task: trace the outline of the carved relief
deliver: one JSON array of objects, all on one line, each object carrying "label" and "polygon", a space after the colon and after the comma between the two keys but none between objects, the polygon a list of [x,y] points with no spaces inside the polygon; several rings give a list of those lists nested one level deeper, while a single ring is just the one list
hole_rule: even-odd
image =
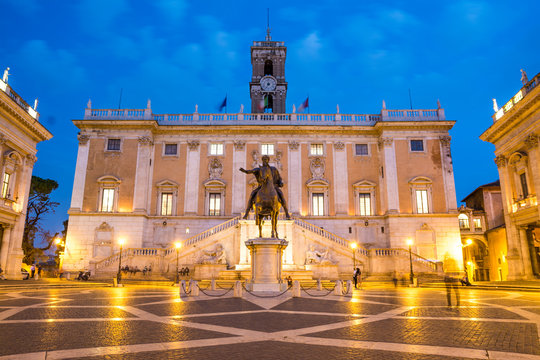
[{"label": "carved relief", "polygon": [[276,152],[275,163],[276,167],[280,170],[282,170],[282,168],[281,159],[283,154],[282,151],[278,150]]},{"label": "carved relief", "polygon": [[258,150],[253,150],[251,154],[253,159],[252,168],[258,167],[260,162],[259,158],[259,154]]},{"label": "carved relief", "polygon": [[289,149],[294,150],[298,150],[299,144],[297,141],[293,140],[292,140],[288,142],[289,146]]},{"label": "carved relief", "polygon": [[334,148],[337,150],[343,150],[345,148],[345,144],[342,142],[339,141],[334,143]]},{"label": "carved relief", "polygon": [[534,148],[534,147],[538,146],[539,138],[539,136],[535,134],[531,134],[526,137],[525,141],[524,141],[527,148],[528,149]]},{"label": "carved relief", "polygon": [[36,156],[32,154],[27,154],[25,158],[26,158],[26,164],[29,166],[33,166],[37,160],[37,158]]},{"label": "carved relief", "polygon": [[441,143],[444,147],[449,146],[450,146],[451,138],[450,136],[440,136],[439,139]]},{"label": "carved relief", "polygon": [[222,264],[227,265],[227,261],[226,256],[224,249],[222,245],[218,243],[213,250],[201,250],[199,258],[197,263],[202,264]]},{"label": "carved relief", "polygon": [[236,140],[235,142],[234,140],[234,144],[235,150],[244,150],[245,146],[245,141],[240,140]]},{"label": "carved relief", "polygon": [[102,222],[100,226],[95,229],[98,231],[111,231],[114,229],[106,222]]},{"label": "carved relief", "polygon": [[153,145],[153,141],[152,141],[151,137],[147,136],[142,136],[138,138],[138,140],[139,144],[144,145]]},{"label": "carved relief", "polygon": [[82,134],[81,133],[78,137],[79,145],[86,145],[88,142],[90,138],[90,136]]},{"label": "carved relief", "polygon": [[4,145],[7,141],[6,137],[4,136],[5,135],[0,133],[0,145]]},{"label": "carved relief", "polygon": [[221,162],[218,158],[211,158],[209,162],[208,167],[209,175],[210,179],[218,179],[221,177],[223,170],[223,166]]},{"label": "carved relief", "polygon": [[502,155],[498,155],[494,160],[498,168],[505,167],[507,163],[507,159]]},{"label": "carved relief", "polygon": [[190,150],[194,151],[198,149],[200,143],[199,140],[190,140],[192,141],[187,141],[187,142],[189,149]]},{"label": "carved relief", "polygon": [[316,157],[311,160],[310,165],[310,169],[312,173],[312,178],[315,179],[322,179],[324,178],[325,166],[324,161],[321,157]]}]

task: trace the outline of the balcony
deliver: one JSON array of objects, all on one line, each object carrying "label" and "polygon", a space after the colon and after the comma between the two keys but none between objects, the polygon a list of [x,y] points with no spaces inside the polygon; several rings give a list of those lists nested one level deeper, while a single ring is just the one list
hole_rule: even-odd
[{"label": "balcony", "polygon": [[527,198],[515,200],[514,199],[514,203],[512,205],[512,212],[515,213],[521,210],[526,209],[532,207],[536,207],[538,204],[537,200],[537,196],[533,194],[531,194]]}]

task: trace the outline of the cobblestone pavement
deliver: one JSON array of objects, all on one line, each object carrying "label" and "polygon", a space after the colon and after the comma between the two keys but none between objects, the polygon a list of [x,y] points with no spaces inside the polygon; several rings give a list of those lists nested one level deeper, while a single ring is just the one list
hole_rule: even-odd
[{"label": "cobblestone pavement", "polygon": [[73,288],[28,288],[0,287],[0,359],[181,359],[415,359],[540,359],[539,329],[540,325],[540,294],[508,291],[461,289],[461,303],[459,307],[447,307],[445,289],[397,288],[365,288],[347,296],[336,296],[326,290],[302,292],[300,298],[291,298],[291,292],[272,298],[257,297],[245,292],[243,298],[234,298],[230,290],[206,290],[197,297],[180,297],[177,287],[146,286]]}]

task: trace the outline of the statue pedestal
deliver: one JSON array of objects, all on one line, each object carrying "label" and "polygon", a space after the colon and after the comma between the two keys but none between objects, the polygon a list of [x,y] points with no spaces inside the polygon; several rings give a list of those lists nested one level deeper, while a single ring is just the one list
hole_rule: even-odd
[{"label": "statue pedestal", "polygon": [[223,264],[196,264],[194,270],[193,278],[197,280],[206,280],[217,279],[219,276],[219,272],[227,270],[227,265]]},{"label": "statue pedestal", "polygon": [[251,258],[252,282],[252,291],[261,292],[266,291],[273,292],[277,292],[281,290],[282,276],[281,272],[282,268],[282,260],[283,250],[288,246],[288,241],[280,239],[270,238],[256,238],[245,241],[246,247],[250,250]]},{"label": "statue pedestal", "polygon": [[338,280],[339,278],[338,266],[333,264],[310,264],[305,266],[306,270],[312,271],[312,275],[313,279],[330,280]]}]

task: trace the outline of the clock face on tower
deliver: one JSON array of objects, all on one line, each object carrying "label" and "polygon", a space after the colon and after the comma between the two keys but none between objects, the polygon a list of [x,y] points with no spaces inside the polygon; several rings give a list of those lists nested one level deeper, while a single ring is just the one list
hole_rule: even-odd
[{"label": "clock face on tower", "polygon": [[268,92],[273,91],[276,89],[276,79],[272,76],[265,76],[261,78],[260,83],[261,89]]}]

